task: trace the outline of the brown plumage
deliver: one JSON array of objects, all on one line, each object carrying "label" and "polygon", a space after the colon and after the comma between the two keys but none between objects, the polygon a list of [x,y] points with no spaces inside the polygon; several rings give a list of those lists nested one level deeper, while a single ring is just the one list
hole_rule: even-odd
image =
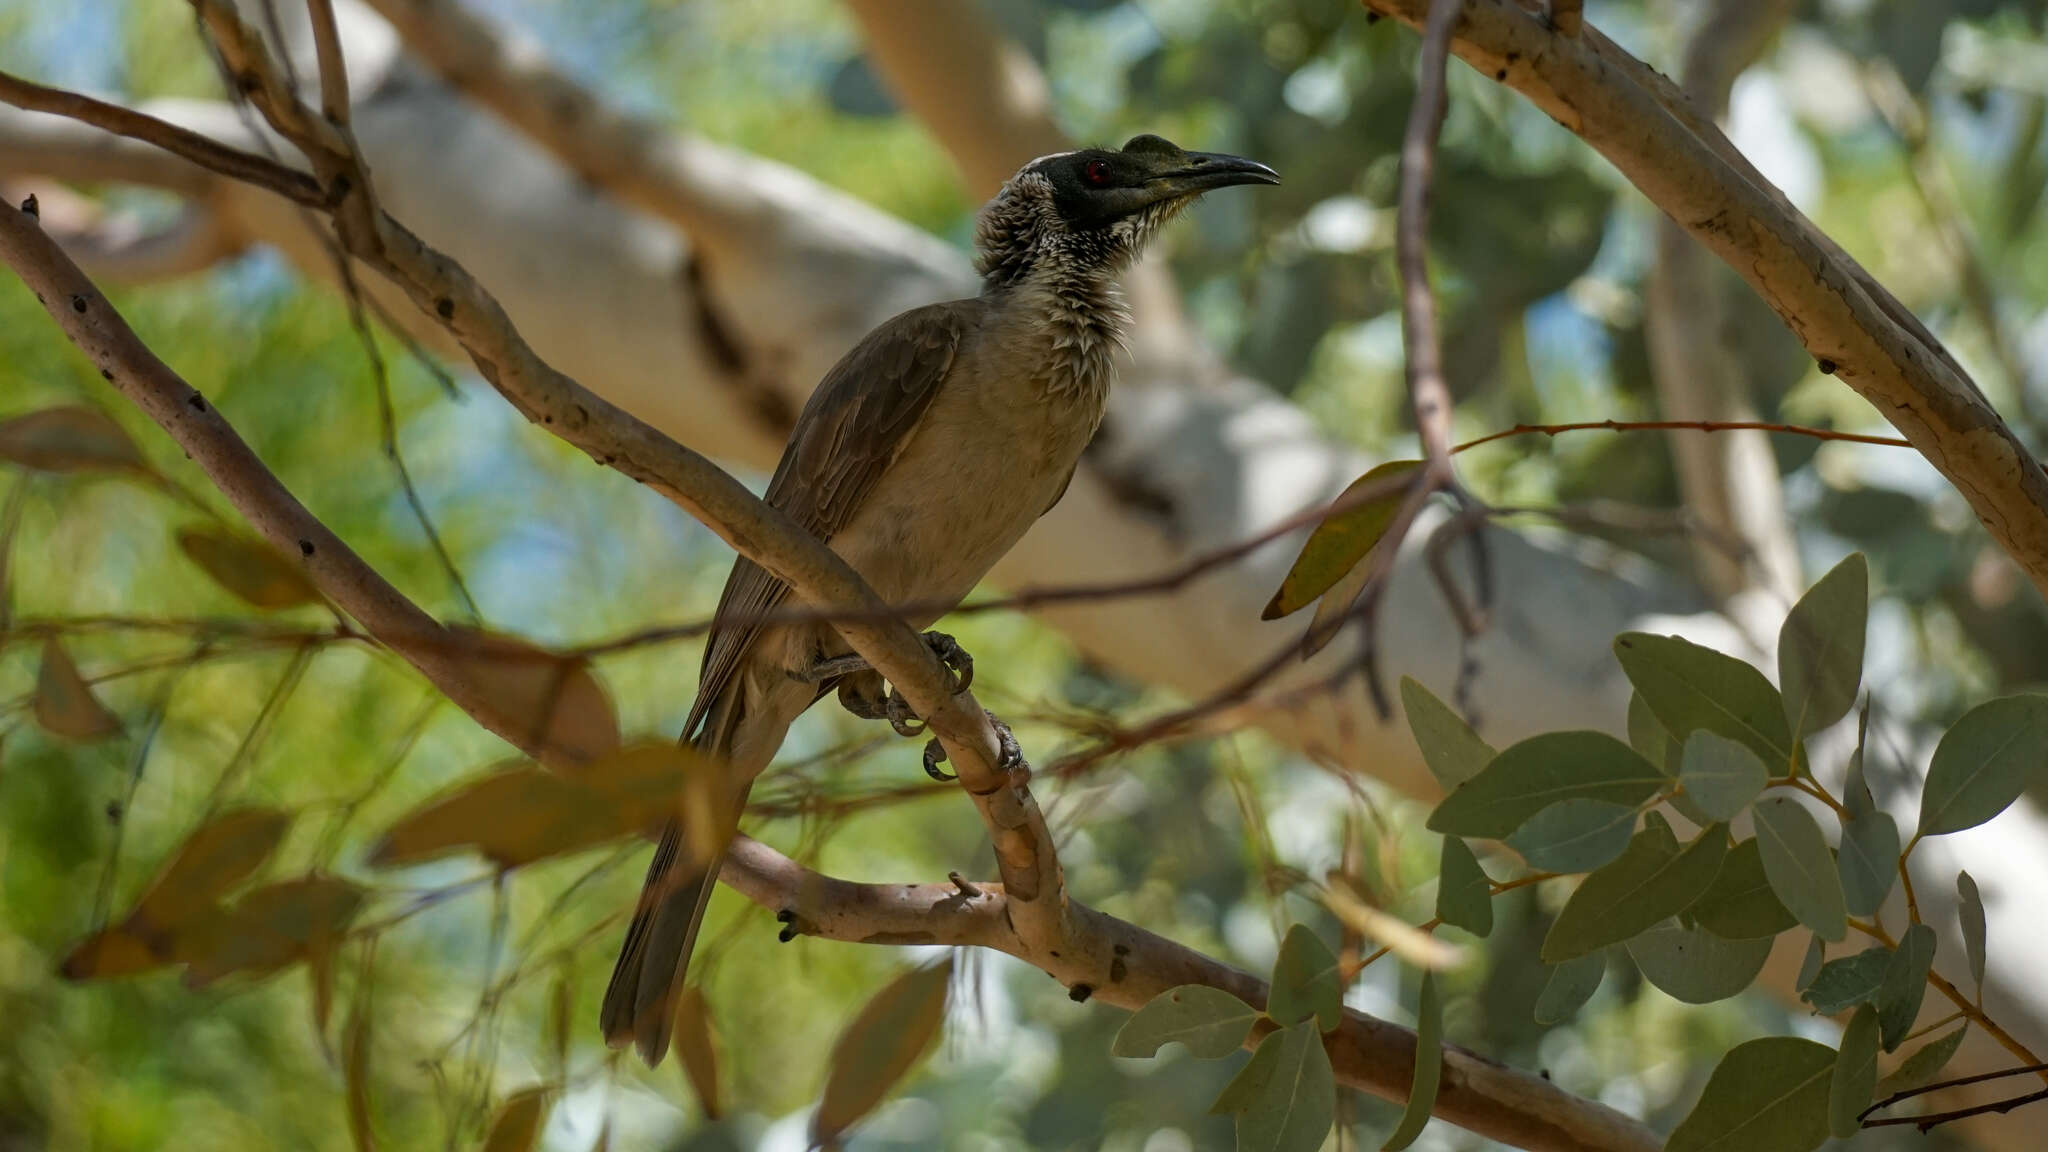
[{"label": "brown plumage", "polygon": [[[1240,158],[1185,152],[1157,137],[1141,135],[1119,151],[1087,150],[1040,158],[1015,175],[980,214],[977,248],[983,295],[908,311],[878,327],[832,369],[806,404],[765,497],[841,555],[888,603],[955,604],[1062,494],[1099,421],[1125,319],[1113,282],[1162,224],[1204,191],[1232,184],[1278,182],[1271,170]],[[743,556],[736,561],[717,608],[684,738],[724,763],[738,800],[774,757],[792,721],[835,685],[806,672],[851,650],[824,624],[763,625],[789,588]],[[666,1051],[677,992],[716,877],[687,864],[673,824],[660,841],[602,1007],[601,1024],[610,1044],[634,1042],[651,1065]],[[941,613],[921,610],[906,619],[921,630]]]}]

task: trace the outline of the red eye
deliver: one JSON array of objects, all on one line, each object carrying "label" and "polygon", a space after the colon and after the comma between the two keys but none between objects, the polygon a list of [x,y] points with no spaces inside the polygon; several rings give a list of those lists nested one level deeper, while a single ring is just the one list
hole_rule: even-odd
[{"label": "red eye", "polygon": [[1105,161],[1099,159],[1090,161],[1085,165],[1083,173],[1085,180],[1090,184],[1098,187],[1108,184],[1110,177],[1109,168]]}]

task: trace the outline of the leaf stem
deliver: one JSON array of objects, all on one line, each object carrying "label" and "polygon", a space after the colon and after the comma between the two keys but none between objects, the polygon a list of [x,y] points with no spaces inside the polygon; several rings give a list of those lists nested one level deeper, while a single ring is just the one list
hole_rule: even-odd
[{"label": "leaf stem", "polygon": [[[1929,984],[1944,995],[1958,1009],[1960,1014],[1979,1026],[2011,1054],[2026,1065],[2043,1064],[2038,1055],[2000,1026],[1949,980],[1930,968],[1927,979]],[[1851,918],[1847,921],[1850,926],[1888,947],[1896,947],[1896,941],[1879,923]],[[2044,1082],[2048,1082],[2048,1068],[2041,1071]]]}]

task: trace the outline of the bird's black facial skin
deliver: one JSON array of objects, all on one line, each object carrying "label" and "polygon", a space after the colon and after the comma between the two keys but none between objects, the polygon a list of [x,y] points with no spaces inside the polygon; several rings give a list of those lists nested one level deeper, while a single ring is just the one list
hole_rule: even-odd
[{"label": "bird's black facial skin", "polygon": [[1277,175],[1263,165],[1235,156],[1187,152],[1160,137],[1148,134],[1132,138],[1121,150],[1087,149],[1057,157],[1045,165],[1044,173],[1051,184],[1055,206],[1069,227],[1078,231],[1095,231],[1162,201],[1194,196],[1212,189],[1236,184],[1279,183]]}]

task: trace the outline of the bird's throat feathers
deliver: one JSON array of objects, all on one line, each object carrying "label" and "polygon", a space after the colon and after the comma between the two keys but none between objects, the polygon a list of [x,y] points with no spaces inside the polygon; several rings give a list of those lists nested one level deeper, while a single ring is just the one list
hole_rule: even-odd
[{"label": "bird's throat feathers", "polygon": [[983,278],[983,295],[1001,295],[1042,309],[1038,318],[1050,335],[1055,359],[1048,367],[1048,387],[1052,392],[1099,403],[1109,384],[1114,356],[1121,349],[1131,316],[1116,282],[1157,231],[1189,203],[1192,197],[1161,201],[1101,228],[1074,228],[1060,216],[1045,178],[1029,169],[1010,181],[983,210],[978,219],[976,265]]}]

